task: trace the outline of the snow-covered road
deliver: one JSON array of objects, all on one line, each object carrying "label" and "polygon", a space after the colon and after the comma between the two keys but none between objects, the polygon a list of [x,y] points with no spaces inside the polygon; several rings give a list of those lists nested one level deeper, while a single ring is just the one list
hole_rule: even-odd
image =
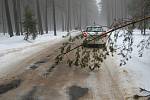
[{"label": "snow-covered road", "polygon": [[[37,36],[39,37],[35,40],[26,41],[22,38],[24,38],[24,36],[16,36],[11,38],[7,38],[6,36],[0,38],[0,78],[1,78],[11,73],[8,71],[14,72],[12,71],[16,71],[17,67],[14,67],[15,64],[16,66],[21,62],[29,57],[35,56],[35,54],[36,54],[44,49],[57,43],[58,43],[63,40],[63,36],[64,36],[68,33],[66,32],[58,32],[58,36],[53,36],[53,32],[49,32],[49,34],[45,34],[41,36]],[[80,32],[74,30],[73,35],[75,35]]]},{"label": "snow-covered road", "polygon": [[[25,48],[17,48],[18,50],[17,51],[13,51],[9,53],[6,53],[0,57],[6,60],[10,60],[12,59],[12,62],[9,61],[8,65],[4,62],[1,73],[1,79],[0,83],[2,84],[6,82],[10,82],[10,80],[14,80],[16,77],[22,80],[24,80],[23,81],[19,87],[8,92],[4,94],[0,97],[0,99],[7,100],[12,100],[13,97],[14,100],[18,99],[21,100],[27,97],[28,95],[34,97],[38,98],[40,100],[49,100],[49,98],[51,98],[50,100],[69,100],[68,88],[72,86],[77,86],[88,89],[88,93],[84,95],[83,96],[81,100],[124,100],[124,96],[123,96],[118,83],[118,78],[115,76],[118,76],[116,72],[117,71],[117,67],[113,65],[114,69],[112,70],[111,66],[110,66],[112,62],[109,58],[110,63],[104,63],[102,67],[99,71],[91,72],[88,70],[82,70],[79,68],[71,68],[67,65],[62,63],[63,64],[58,65],[54,71],[47,77],[43,76],[44,74],[54,62],[54,58],[57,54],[57,50],[64,40],[63,40],[59,38],[59,41],[56,39],[57,42],[53,42],[54,40],[47,41],[28,46]],[[33,70],[28,69],[30,65],[34,64],[35,62],[43,60],[46,61],[46,62],[39,65],[37,69]],[[29,94],[31,90],[35,92],[33,94]],[[35,88],[36,86],[36,90],[34,90]],[[8,97],[12,97],[12,98],[8,98]],[[52,42],[54,43],[49,43]]]},{"label": "snow-covered road", "polygon": [[[12,45],[9,47],[8,43],[4,42],[0,42],[1,49],[0,56],[0,82],[2,85],[5,81],[9,82],[17,77],[24,82],[16,89],[10,91],[1,96],[0,100],[12,100],[12,98],[7,98],[12,96],[14,100],[21,100],[25,98],[29,95],[29,96],[38,98],[40,100],[49,100],[50,97],[53,100],[69,100],[68,88],[72,86],[79,86],[83,88],[88,88],[88,93],[81,98],[81,100],[127,100],[133,100],[133,95],[138,94],[139,92],[139,87],[149,89],[149,77],[148,79],[149,73],[149,50],[147,51],[147,55],[144,56],[144,58],[138,58],[134,53],[132,58],[125,66],[121,67],[119,65],[119,60],[118,56],[112,57],[108,57],[104,63],[102,64],[102,68],[98,71],[90,72],[86,70],[78,68],[71,68],[67,65],[63,63],[57,66],[55,70],[47,77],[43,76],[48,69],[53,65],[54,59],[57,54],[57,50],[64,40],[63,40],[62,36],[52,38],[48,39],[49,35],[45,35],[42,40],[36,40],[39,42],[28,43],[24,41],[25,43],[18,44],[18,42],[13,46],[14,42],[8,42]],[[45,60],[45,62],[39,65],[37,69],[33,70],[29,70],[28,67],[36,62]],[[32,90],[34,93],[30,95],[29,94]],[[17,44],[16,48],[13,47]],[[8,45],[3,45],[6,43]],[[145,98],[141,100],[146,100]],[[79,32],[75,32],[76,34]],[[35,88],[36,86],[36,90],[34,90]]]},{"label": "snow-covered road", "polygon": [[[19,87],[8,92],[2,95],[1,94],[0,100],[12,100],[12,98],[15,100],[23,100],[26,98],[33,97],[31,98],[36,98],[39,100],[70,100],[69,97],[68,89],[73,86],[77,86],[83,88],[87,88],[88,92],[79,99],[84,100],[124,100],[124,97],[120,89],[118,82],[117,67],[115,66],[112,67],[112,61],[113,60],[109,59],[110,62],[105,63],[100,70],[94,71],[95,72],[90,72],[89,70],[73,67],[71,68],[67,65],[63,63],[58,65],[55,70],[52,71],[47,77],[43,76],[47,69],[53,64],[55,55],[57,54],[57,52],[53,52],[59,47],[59,43],[56,44],[58,45],[54,45],[44,50],[37,55],[32,58],[29,58],[22,63],[22,68],[27,68],[28,65],[30,65],[35,62],[41,60],[48,60],[48,62],[41,64],[37,69],[33,70],[27,70],[18,76],[23,81]],[[34,91],[32,94],[29,92]],[[5,83],[3,82],[5,81],[1,82],[0,83]],[[33,89],[37,88],[36,89],[36,90]],[[81,91],[76,91],[79,92]],[[10,98],[7,97],[12,97]]]}]

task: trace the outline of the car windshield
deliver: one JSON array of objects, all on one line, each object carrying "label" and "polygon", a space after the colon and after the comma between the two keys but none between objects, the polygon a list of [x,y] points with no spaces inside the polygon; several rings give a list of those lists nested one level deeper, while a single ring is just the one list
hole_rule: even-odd
[{"label": "car windshield", "polygon": [[89,32],[103,32],[103,31],[102,27],[88,27],[86,31]]}]

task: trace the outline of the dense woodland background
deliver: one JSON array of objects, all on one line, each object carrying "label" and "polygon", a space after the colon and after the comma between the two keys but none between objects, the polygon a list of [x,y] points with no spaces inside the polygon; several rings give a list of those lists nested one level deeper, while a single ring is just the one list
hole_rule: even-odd
[{"label": "dense woodland background", "polygon": [[[101,16],[101,17],[108,26],[110,26],[114,23],[113,22],[121,20],[119,21],[129,21],[131,20],[140,18],[145,17],[149,15],[150,15],[150,0],[102,0],[102,2],[100,4],[102,9]],[[148,22],[144,22],[147,23],[148,25]]]},{"label": "dense woodland background", "polygon": [[[0,32],[5,33],[10,33],[12,37],[13,32],[15,32],[14,35],[16,34],[17,35],[23,34],[24,30],[23,25],[22,26],[25,15],[24,17],[25,12],[25,8],[27,7],[31,9],[34,16],[36,20],[38,31],[40,34],[47,33],[52,30],[54,29],[54,23],[56,23],[56,30],[68,31],[76,28],[77,29],[81,29],[81,27],[83,28],[88,25],[90,25],[98,20],[98,11],[95,0],[0,0]],[[55,21],[57,22],[54,22],[54,18],[55,16]],[[55,13],[54,11],[55,9]]]},{"label": "dense woodland background", "polygon": [[[32,13],[36,23],[36,30],[38,34],[48,33],[48,31],[53,31],[60,30],[64,31],[68,31],[75,29],[82,29],[89,25],[97,24],[100,25],[107,25],[109,28],[115,22],[119,20],[120,21],[127,21],[133,19],[150,15],[150,0],[101,0],[101,1],[98,6],[96,0],[0,0],[0,32],[4,34],[9,32],[10,37],[14,36],[15,35],[21,35],[25,32],[25,28],[23,24],[25,19],[25,9],[28,8],[30,9]],[[144,21],[137,27],[142,29],[149,27],[149,23],[148,21]],[[54,32],[54,35],[57,35],[56,32]]]}]

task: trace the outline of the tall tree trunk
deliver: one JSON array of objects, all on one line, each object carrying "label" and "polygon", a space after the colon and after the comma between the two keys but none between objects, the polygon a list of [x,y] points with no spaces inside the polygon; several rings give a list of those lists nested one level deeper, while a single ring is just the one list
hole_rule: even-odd
[{"label": "tall tree trunk", "polygon": [[5,24],[4,13],[4,5],[3,7],[4,1],[2,0],[2,4],[1,2],[2,6],[1,4],[2,9],[1,7],[2,11],[2,20],[3,30],[4,36],[6,32],[5,28]]},{"label": "tall tree trunk", "polygon": [[68,0],[65,0],[64,4],[66,4],[64,7],[64,11],[65,15],[64,17],[65,21],[64,24],[65,22],[64,26],[65,24],[64,28],[65,26],[65,31],[67,31],[67,22],[68,24],[67,19],[68,15],[67,14],[68,10],[67,12],[68,8],[67,10],[67,5]]},{"label": "tall tree trunk", "polygon": [[20,30],[22,36],[23,34],[23,32],[22,25],[23,27],[22,22],[22,17],[21,10],[22,12],[21,5],[21,0],[17,0],[18,2],[18,18],[19,16],[18,20],[19,18]]},{"label": "tall tree trunk", "polygon": [[43,32],[42,22],[40,9],[39,0],[36,0],[37,10],[38,23],[39,32],[42,36]]},{"label": "tall tree trunk", "polygon": [[48,1],[46,0],[45,3],[45,29],[47,34],[48,32],[48,22],[47,18],[48,14],[47,16],[48,5]]},{"label": "tall tree trunk", "polygon": [[52,31],[52,16],[50,15],[49,19],[50,17],[49,22],[50,20],[49,24],[50,22],[49,27],[50,31]]},{"label": "tall tree trunk", "polygon": [[117,6],[116,2],[117,4],[116,0],[114,0],[114,20],[115,22],[118,18],[117,17]]},{"label": "tall tree trunk", "polygon": [[74,7],[73,10],[73,24],[75,30],[76,24],[76,12]]},{"label": "tall tree trunk", "polygon": [[110,19],[111,21],[110,14],[110,4],[109,0],[107,0],[107,9],[106,7],[107,11],[106,9],[107,13],[107,26],[110,27],[111,25]]},{"label": "tall tree trunk", "polygon": [[69,20],[70,23],[69,28],[70,26],[70,30],[72,30],[72,6],[71,8],[72,4],[71,6],[72,2],[71,0],[70,0],[69,4],[69,8],[70,12],[69,10],[70,14],[69,18],[70,22]]},{"label": "tall tree trunk", "polygon": [[82,11],[81,7],[82,7],[80,2],[80,10],[79,8],[80,15],[79,13],[80,19],[80,23],[79,21],[80,25],[80,31],[82,28],[82,18],[81,13],[82,13],[81,9]]},{"label": "tall tree trunk", "polygon": [[14,37],[13,32],[11,20],[10,13],[9,9],[8,0],[3,0],[5,1],[5,5],[6,15],[7,20],[8,32],[11,38],[13,35]]},{"label": "tall tree trunk", "polygon": [[57,35],[56,30],[56,23],[55,10],[55,2],[56,1],[52,0],[53,13],[53,20],[54,32],[54,36],[56,36]]},{"label": "tall tree trunk", "polygon": [[64,28],[64,16],[62,11],[61,15],[62,21],[62,31],[66,30]]},{"label": "tall tree trunk", "polygon": [[[143,35],[146,35],[146,21],[144,19],[143,24]],[[143,7],[143,18],[147,17],[146,16],[145,13],[146,15],[145,10],[145,4]]]},{"label": "tall tree trunk", "polygon": [[125,10],[124,6],[125,8],[124,4],[124,0],[122,0],[120,1],[121,9],[120,7],[121,11],[121,16],[122,22],[125,17],[124,15],[125,13],[124,8]]},{"label": "tall tree trunk", "polygon": [[85,26],[88,26],[88,18],[87,9],[87,5],[85,3]]},{"label": "tall tree trunk", "polygon": [[17,1],[15,0],[13,0],[13,9],[14,15],[15,27],[16,35],[19,36],[20,35],[19,28],[19,23],[17,22],[19,22],[18,18],[17,5]]},{"label": "tall tree trunk", "polygon": [[71,31],[70,30],[70,0],[68,0],[68,8],[67,12],[68,10],[67,15],[68,13],[67,20],[67,32]]},{"label": "tall tree trunk", "polygon": [[49,14],[50,14],[49,18],[48,22],[49,20],[49,30],[52,31],[52,22],[53,24],[52,19],[52,2],[51,1],[53,0],[50,1],[50,5],[49,12],[50,10]]},{"label": "tall tree trunk", "polygon": [[78,30],[80,28],[79,15],[79,11],[78,8],[76,13],[78,14],[76,14],[77,26]]},{"label": "tall tree trunk", "polygon": [[110,7],[111,13],[111,22],[110,23],[112,24],[114,20],[114,11],[113,0],[109,0],[111,8]]}]

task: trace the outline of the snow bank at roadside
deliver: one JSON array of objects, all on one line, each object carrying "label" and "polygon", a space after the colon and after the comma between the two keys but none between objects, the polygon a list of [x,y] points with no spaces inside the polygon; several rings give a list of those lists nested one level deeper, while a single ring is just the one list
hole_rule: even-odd
[{"label": "snow bank at roadside", "polygon": [[62,36],[67,34],[67,32],[57,32],[57,36],[55,36],[54,37],[53,32],[49,32],[48,34],[40,35],[35,39],[37,40],[30,40],[30,42],[24,40],[24,36],[15,36],[11,38],[10,39],[7,35],[5,36],[1,36],[0,39],[0,50],[9,49],[19,48],[35,44],[48,41],[51,40],[58,39],[62,38]]},{"label": "snow bank at roadside", "polygon": [[[150,77],[149,79],[150,73],[150,49],[145,49],[142,57],[139,57],[138,50],[140,49],[136,46],[140,43],[141,40],[146,39],[150,37],[150,35],[143,36],[141,35],[139,30],[134,30],[133,35],[134,33],[133,38],[133,42],[134,40],[133,46],[133,50],[131,55],[132,57],[133,58],[129,60],[126,65],[120,67],[120,82],[123,86],[122,88],[125,93],[125,95],[128,95],[129,97],[139,93],[139,88],[143,88],[147,90],[150,90]],[[117,63],[119,67],[120,61],[120,56],[117,55]],[[123,42],[120,39],[118,42],[119,44]],[[147,30],[147,33],[150,34],[150,30]]]},{"label": "snow bank at roadside", "polygon": [[[67,34],[67,32],[57,32],[57,36],[55,36],[54,37],[53,32],[49,32],[49,34],[45,34],[37,37],[36,40],[30,40],[29,42],[24,40],[24,36],[15,36],[11,38],[10,38],[7,36],[1,36],[0,39],[0,70],[0,77],[2,77],[8,74],[10,70],[11,71],[17,69],[12,67],[12,66],[32,55],[37,53],[42,50],[50,46],[63,40],[63,36],[66,36]],[[70,33],[72,34],[70,35],[74,35],[72,36],[79,34],[79,31],[74,31]]]}]

